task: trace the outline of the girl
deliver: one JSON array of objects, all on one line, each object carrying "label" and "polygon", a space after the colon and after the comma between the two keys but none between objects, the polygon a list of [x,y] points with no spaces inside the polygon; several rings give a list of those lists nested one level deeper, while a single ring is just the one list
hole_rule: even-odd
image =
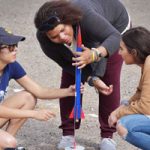
[{"label": "girl", "polygon": [[128,102],[126,102],[114,111],[111,114],[108,121],[111,128],[115,123],[117,123],[117,130],[120,136],[121,136],[128,142],[144,150],[150,150],[149,144],[150,142],[150,89],[150,56],[150,31],[142,27],[137,27],[129,30],[123,35],[119,53],[122,57],[127,65],[134,64],[138,65],[141,69],[141,78],[135,94],[130,98]]},{"label": "girl", "polygon": [[[0,126],[1,128],[5,126],[5,131],[1,130],[0,131],[0,148],[13,148],[15,149],[17,144],[16,140],[14,137],[19,129],[23,124],[26,120],[28,118],[32,118],[40,120],[48,120],[49,118],[54,116],[54,115],[51,111],[47,110],[33,110],[36,104],[36,100],[37,98],[44,99],[51,99],[63,97],[68,96],[74,96],[75,94],[75,88],[74,86],[70,86],[69,88],[60,89],[56,89],[44,88],[40,86],[27,76],[26,73],[19,63],[16,60],[16,55],[18,50],[17,45],[18,47],[18,42],[25,40],[25,38],[21,36],[14,35],[9,31],[4,28],[0,27]],[[7,89],[9,82],[11,79],[15,79],[25,90],[17,93],[13,95],[6,98],[4,96],[6,95]]]}]

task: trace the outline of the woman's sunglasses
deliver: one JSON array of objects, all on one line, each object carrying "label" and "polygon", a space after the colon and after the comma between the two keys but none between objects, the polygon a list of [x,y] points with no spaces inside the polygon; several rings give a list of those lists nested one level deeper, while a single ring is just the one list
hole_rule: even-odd
[{"label": "woman's sunglasses", "polygon": [[39,31],[46,32],[46,31],[54,29],[54,27],[56,27],[59,23],[60,25],[60,19],[56,16],[50,16],[52,17],[48,17],[50,18],[42,24],[39,28]]},{"label": "woman's sunglasses", "polygon": [[0,46],[0,50],[7,48],[9,51],[10,52],[14,52],[16,47],[18,47],[18,44],[14,44],[12,45],[2,45]]}]

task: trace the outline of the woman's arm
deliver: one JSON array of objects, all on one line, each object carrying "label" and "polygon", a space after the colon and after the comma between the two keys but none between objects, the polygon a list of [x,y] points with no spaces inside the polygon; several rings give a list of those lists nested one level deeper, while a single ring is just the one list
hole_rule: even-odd
[{"label": "woman's arm", "polygon": [[[109,57],[110,56],[119,49],[120,42],[121,38],[121,36],[119,32],[106,18],[102,15],[93,10],[89,10],[84,16],[82,22],[81,21],[82,26],[81,30],[83,29],[87,34],[88,37],[89,35],[89,41],[91,41],[91,45],[92,47],[92,43],[97,43],[96,46],[99,50],[103,52],[104,56],[105,56],[107,53]],[[99,46],[98,44],[99,42]]]},{"label": "woman's arm", "polygon": [[[107,60],[108,59],[103,57],[109,57],[115,52],[119,49],[119,47],[121,36],[119,32],[102,16],[94,11],[95,10],[91,11],[89,9],[89,12],[85,14],[81,23],[81,30],[83,34],[85,40],[89,39],[87,43],[83,43],[86,45],[82,48],[84,49],[83,52],[79,53],[75,53],[76,56],[79,56],[73,58],[74,63],[72,64],[75,66],[79,66],[77,67],[82,68],[84,67],[88,64],[90,63],[93,71],[92,76],[104,77],[102,76],[104,75],[106,68]],[[98,59],[96,59],[97,63],[93,63],[93,59],[95,61],[95,57],[96,53],[92,52],[90,48],[96,48],[99,54],[101,54],[102,57]],[[96,43],[95,47],[94,47],[94,44]],[[85,33],[87,34],[84,35],[84,32]]]},{"label": "woman's arm", "polygon": [[75,96],[75,86],[71,86],[67,88],[62,89],[58,89],[50,88],[42,87],[38,84],[35,82],[30,78],[26,75],[25,76],[17,80],[18,83],[23,87],[24,87],[24,89],[28,91],[38,98],[43,99],[53,99],[65,97],[70,96]]},{"label": "woman's arm", "polygon": [[[109,21],[100,14],[93,10],[89,10],[84,16],[81,22],[81,31],[86,34],[84,38],[89,40],[90,43],[89,44],[91,47],[95,43],[100,44],[95,47],[97,50],[100,55],[101,53],[101,56],[106,57],[110,56],[119,49],[119,48],[121,37],[120,33],[113,27]],[[88,42],[85,48],[83,45],[83,52],[81,53],[75,53],[81,58],[76,60],[80,61],[83,61],[82,63],[83,63],[86,65],[90,63],[92,63],[92,59],[89,61],[89,57],[90,58],[92,58],[92,54],[90,51],[90,47],[88,47]],[[81,62],[80,62],[80,66],[81,66]],[[86,59],[87,57],[87,60],[84,59]]]}]

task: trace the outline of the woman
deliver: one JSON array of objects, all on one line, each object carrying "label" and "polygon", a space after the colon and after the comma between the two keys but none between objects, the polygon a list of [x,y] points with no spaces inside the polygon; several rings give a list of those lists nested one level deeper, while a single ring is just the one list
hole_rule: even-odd
[{"label": "woman", "polygon": [[[93,1],[89,0],[73,0],[71,1],[59,0],[57,1],[52,1],[44,3],[39,9],[36,14],[34,22],[37,29],[37,37],[43,51],[46,55],[57,63],[63,68],[62,72],[61,87],[66,87],[74,83],[74,66],[77,66],[82,69],[82,82],[88,82],[88,84],[95,87],[99,92],[99,119],[101,131],[101,136],[103,139],[100,145],[101,150],[106,149],[106,148],[115,150],[116,148],[114,142],[110,139],[115,131],[115,128],[110,128],[108,124],[108,117],[113,110],[119,105],[120,93],[120,72],[122,64],[122,60],[120,56],[116,53],[119,48],[120,39],[120,35],[129,25],[129,18],[127,13],[124,7],[120,1],[116,0],[97,0]],[[64,148],[67,146],[72,146],[74,142],[73,138],[74,132],[74,122],[72,119],[68,119],[74,105],[74,97],[70,98],[64,98],[66,99],[70,99],[69,103],[60,98],[60,104],[61,120],[62,122],[60,127],[63,131],[62,139],[58,147],[59,149]],[[77,37],[77,30],[80,26],[81,31],[82,39],[84,45],[82,45],[83,52],[76,53],[71,51],[75,49]],[[79,128],[80,124],[80,120],[76,125],[76,128]]]},{"label": "woman", "polygon": [[150,142],[150,91],[149,93],[150,85],[150,77],[149,79],[150,73],[150,31],[142,27],[137,27],[127,31],[123,36],[122,39],[120,46],[119,54],[120,54],[127,65],[135,64],[138,65],[141,69],[141,78],[135,94],[129,99],[128,103],[126,102],[119,107],[114,111],[111,114],[108,121],[110,126],[111,127],[115,125],[117,122],[117,130],[120,136],[128,142],[144,150],[150,150],[149,144]]},{"label": "woman", "polygon": [[[0,130],[0,149],[3,148],[10,148],[15,149],[17,144],[17,142],[15,138],[14,137],[19,129],[23,124],[26,120],[28,118],[33,118],[39,120],[43,120],[45,121],[54,116],[54,115],[51,111],[47,110],[32,110],[35,108],[36,102],[36,98],[45,99],[51,99],[63,97],[68,96],[74,96],[75,92],[75,90],[74,86],[70,86],[69,88],[59,89],[55,89],[45,88],[40,86],[27,76],[26,73],[19,63],[16,60],[16,56],[18,48],[17,49],[18,42],[25,40],[25,38],[21,36],[17,36],[12,34],[11,32],[4,28],[0,27],[0,126],[1,128],[5,126],[5,132],[4,130]],[[6,95],[9,82],[10,79],[14,79],[26,90],[24,90],[6,98],[4,96]]]}]

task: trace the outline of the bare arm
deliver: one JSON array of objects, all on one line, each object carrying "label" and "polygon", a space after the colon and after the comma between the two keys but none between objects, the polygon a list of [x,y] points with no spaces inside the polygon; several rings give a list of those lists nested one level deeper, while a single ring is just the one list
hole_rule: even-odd
[{"label": "bare arm", "polygon": [[25,76],[17,80],[18,83],[28,91],[38,98],[43,99],[52,99],[64,97],[70,96],[74,96],[75,94],[75,90],[74,86],[70,86],[69,88],[60,89],[56,89],[52,88],[42,87],[38,84],[35,82],[30,78],[26,75]]}]

